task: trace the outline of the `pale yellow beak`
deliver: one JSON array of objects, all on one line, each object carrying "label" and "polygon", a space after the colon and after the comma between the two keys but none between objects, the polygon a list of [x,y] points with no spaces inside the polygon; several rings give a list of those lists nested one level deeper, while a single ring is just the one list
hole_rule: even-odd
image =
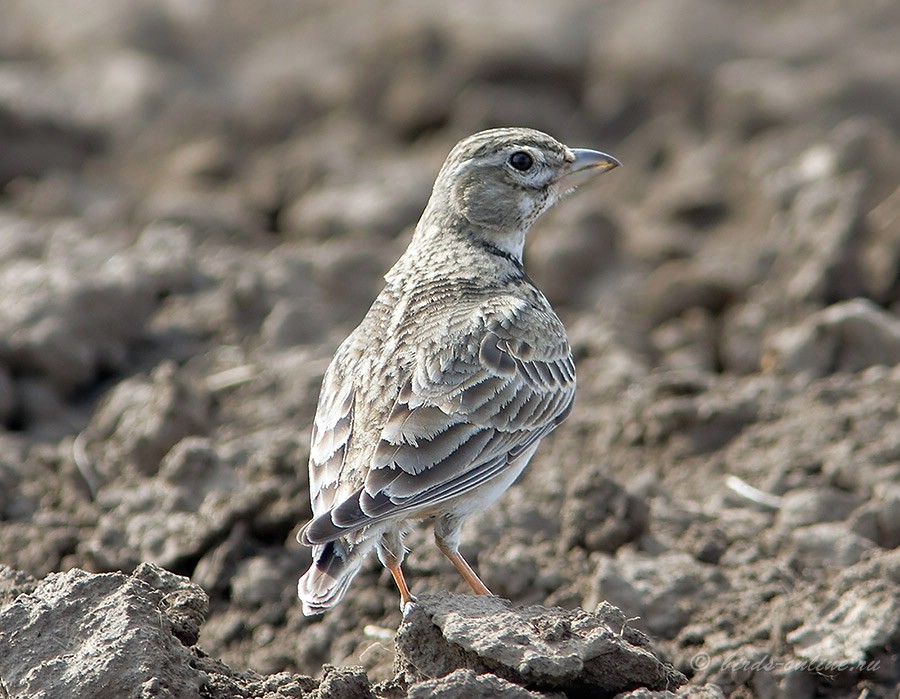
[{"label": "pale yellow beak", "polygon": [[619,161],[612,156],[602,152],[588,149],[572,148],[572,152],[575,156],[575,160],[571,163],[568,170],[560,179],[561,185],[566,189],[573,189],[596,176],[622,165]]}]

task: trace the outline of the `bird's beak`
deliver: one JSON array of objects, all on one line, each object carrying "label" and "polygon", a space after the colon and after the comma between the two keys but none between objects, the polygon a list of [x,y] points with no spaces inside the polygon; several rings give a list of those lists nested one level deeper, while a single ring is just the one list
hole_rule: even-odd
[{"label": "bird's beak", "polygon": [[588,149],[572,148],[572,152],[576,157],[560,180],[561,185],[566,189],[573,189],[596,176],[621,165],[617,159],[605,153]]}]

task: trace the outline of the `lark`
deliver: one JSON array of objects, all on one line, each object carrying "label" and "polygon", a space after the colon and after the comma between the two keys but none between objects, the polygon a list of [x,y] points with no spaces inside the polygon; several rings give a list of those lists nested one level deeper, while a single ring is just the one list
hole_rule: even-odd
[{"label": "lark", "polygon": [[574,403],[576,371],[564,327],[546,298],[523,270],[523,248],[527,234],[537,218],[576,186],[620,164],[614,157],[595,150],[569,148],[545,133],[525,128],[503,128],[479,132],[454,146],[436,179],[432,194],[407,250],[385,276],[386,284],[359,326],[339,347],[324,377],[312,433],[309,479],[313,519],[298,533],[298,541],[312,547],[312,567],[299,579],[298,590],[305,615],[320,614],[340,603],[363,562],[373,550],[395,580],[404,612],[414,601],[401,568],[406,551],[402,540],[413,520],[433,521],[435,542],[477,595],[491,593],[459,551],[462,524],[468,517],[489,507],[523,472],[542,439],[563,421]]}]

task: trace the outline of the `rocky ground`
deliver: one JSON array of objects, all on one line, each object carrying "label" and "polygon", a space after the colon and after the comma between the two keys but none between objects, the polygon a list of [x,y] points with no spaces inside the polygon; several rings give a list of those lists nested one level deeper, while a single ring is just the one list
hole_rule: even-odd
[{"label": "rocky ground", "polygon": [[[900,10],[894,2],[733,3],[725,0],[489,1],[381,3],[106,0],[7,0],[0,25],[0,548],[0,697],[512,697],[609,696],[782,697],[897,697],[900,669]],[[572,145],[605,149],[624,163],[541,220],[529,243],[526,264],[569,327],[578,362],[579,396],[571,419],[542,445],[531,467],[500,503],[465,529],[463,550],[502,601],[458,597],[465,586],[421,530],[410,535],[407,574],[421,603],[402,621],[391,579],[373,559],[341,606],[319,619],[303,618],[294,587],[310,556],[293,538],[309,512],[305,471],[310,427],[321,376],[337,344],[361,317],[411,233],[442,159],[459,137],[496,125],[536,126]]]}]

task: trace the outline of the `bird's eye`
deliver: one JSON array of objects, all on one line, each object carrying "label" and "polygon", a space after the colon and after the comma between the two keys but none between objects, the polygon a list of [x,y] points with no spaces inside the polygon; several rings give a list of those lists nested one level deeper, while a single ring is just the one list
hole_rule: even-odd
[{"label": "bird's eye", "polygon": [[510,165],[517,170],[524,172],[531,168],[534,162],[533,157],[528,153],[524,151],[517,151],[510,156],[509,161]]}]

